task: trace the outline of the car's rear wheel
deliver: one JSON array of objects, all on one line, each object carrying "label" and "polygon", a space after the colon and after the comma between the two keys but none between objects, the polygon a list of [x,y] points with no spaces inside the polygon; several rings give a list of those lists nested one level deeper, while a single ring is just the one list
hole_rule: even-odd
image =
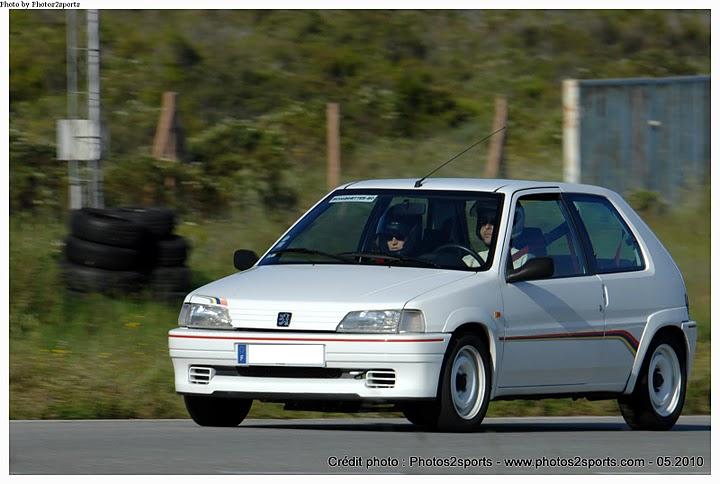
[{"label": "car's rear wheel", "polygon": [[491,361],[488,349],[481,338],[472,334],[465,334],[451,341],[442,374],[437,425],[438,430],[466,432],[477,430],[486,414],[489,402],[491,383]]},{"label": "car's rear wheel", "polygon": [[620,397],[618,401],[621,412],[627,424],[634,430],[668,430],[673,426],[679,417],[684,403],[686,388],[686,369],[684,348],[677,338],[662,335],[655,338],[649,347],[642,366],[638,381],[632,394]]},{"label": "car's rear wheel", "polygon": [[202,426],[223,427],[233,427],[239,425],[245,418],[249,412],[253,401],[249,399],[222,398],[200,395],[184,395],[185,406],[191,417],[197,424]]}]

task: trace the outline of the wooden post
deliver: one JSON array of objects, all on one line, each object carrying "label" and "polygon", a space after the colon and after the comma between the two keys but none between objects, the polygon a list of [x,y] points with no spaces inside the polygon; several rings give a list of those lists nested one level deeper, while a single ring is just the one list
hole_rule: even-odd
[{"label": "wooden post", "polygon": [[[496,178],[500,176],[504,176],[504,148],[507,135],[507,128],[491,138],[485,170],[485,178]],[[496,131],[507,125],[508,112],[507,107],[507,100],[505,96],[497,96],[495,100],[495,116],[491,133]]]},{"label": "wooden post", "polygon": [[[174,92],[163,92],[161,113],[156,130],[152,151],[153,158],[161,160],[179,161],[184,155],[183,136],[179,121],[177,114],[177,94]],[[164,183],[165,188],[173,193],[177,184],[174,176],[166,176]]]},{"label": "wooden post", "polygon": [[152,156],[157,159],[177,161],[182,160],[185,154],[184,145],[184,134],[179,120],[177,108],[177,94],[174,92],[164,92],[162,99],[162,108],[160,118],[156,130],[152,151]]},{"label": "wooden post", "polygon": [[173,92],[164,92],[162,98],[162,105],[160,118],[156,130],[152,152],[152,156],[157,159],[166,159],[177,160],[174,143],[172,139],[173,135],[172,130],[175,111],[175,98],[176,94]]},{"label": "wooden post", "polygon": [[340,154],[339,105],[336,103],[328,103],[326,112],[327,124],[327,181],[328,191],[340,185],[341,152]]}]

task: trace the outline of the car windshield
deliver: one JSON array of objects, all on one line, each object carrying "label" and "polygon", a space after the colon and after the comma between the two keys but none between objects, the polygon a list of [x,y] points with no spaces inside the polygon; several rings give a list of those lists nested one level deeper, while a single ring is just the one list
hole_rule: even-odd
[{"label": "car windshield", "polygon": [[264,257],[260,265],[283,264],[357,264],[390,265],[473,271],[487,270],[492,263],[496,244],[497,230],[503,198],[501,194],[485,192],[402,190],[338,190],[328,196],[294,226]]}]

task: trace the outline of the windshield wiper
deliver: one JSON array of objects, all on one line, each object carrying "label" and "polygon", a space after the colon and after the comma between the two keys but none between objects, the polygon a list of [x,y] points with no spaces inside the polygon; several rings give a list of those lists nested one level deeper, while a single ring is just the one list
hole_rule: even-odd
[{"label": "windshield wiper", "polygon": [[396,256],[378,252],[343,252],[339,254],[339,256],[362,257],[366,257],[401,262],[410,262],[419,263],[430,267],[441,268],[440,266],[426,259],[406,257]]},{"label": "windshield wiper", "polygon": [[341,256],[343,255],[329,253],[317,250],[305,248],[288,248],[286,249],[280,249],[269,253],[268,255],[277,255],[285,253],[305,254],[312,255],[318,255],[330,258],[341,261],[347,263],[352,262],[347,258]]}]

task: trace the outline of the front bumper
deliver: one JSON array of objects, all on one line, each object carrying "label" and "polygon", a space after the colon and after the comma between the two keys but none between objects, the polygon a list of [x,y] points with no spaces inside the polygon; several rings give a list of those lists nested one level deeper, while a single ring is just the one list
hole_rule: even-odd
[{"label": "front bumper", "polygon": [[[435,398],[444,354],[451,336],[446,333],[390,335],[295,332],[264,332],[204,330],[177,328],[169,331],[169,350],[174,369],[176,391],[180,393],[201,394],[238,394],[261,399],[378,399],[391,401],[412,398]],[[269,367],[240,367],[243,371],[238,371],[236,348],[238,343],[261,344],[324,345],[325,363],[323,369],[281,366]],[[371,377],[375,371],[393,375],[392,384],[374,385]],[[200,384],[190,375],[191,366],[196,374],[198,366],[209,374]]]}]

